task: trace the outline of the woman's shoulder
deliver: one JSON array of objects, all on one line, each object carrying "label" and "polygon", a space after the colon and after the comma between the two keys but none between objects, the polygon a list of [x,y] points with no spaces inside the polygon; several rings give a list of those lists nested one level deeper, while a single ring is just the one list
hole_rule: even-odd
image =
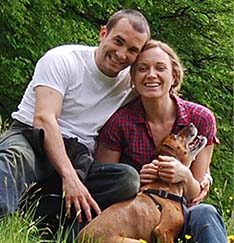
[{"label": "woman's shoulder", "polygon": [[205,105],[192,101],[184,99],[185,98],[177,97],[177,103],[179,107],[179,109],[184,110],[184,112],[186,112],[192,115],[201,117],[205,116],[214,117],[213,111]]},{"label": "woman's shoulder", "polygon": [[121,115],[123,116],[127,116],[131,115],[132,116],[136,116],[141,110],[142,112],[142,106],[141,99],[138,97],[135,98],[126,104],[122,107],[118,109],[119,110],[115,113],[117,117],[118,116]]}]

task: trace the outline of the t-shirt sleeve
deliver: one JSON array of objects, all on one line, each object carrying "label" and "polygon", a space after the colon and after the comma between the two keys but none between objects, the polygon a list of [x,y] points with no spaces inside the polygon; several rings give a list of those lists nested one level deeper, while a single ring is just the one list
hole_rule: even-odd
[{"label": "t-shirt sleeve", "polygon": [[46,86],[54,89],[61,93],[63,96],[65,92],[68,85],[69,77],[69,73],[71,74],[72,70],[70,67],[71,63],[69,64],[66,57],[52,50],[50,50],[40,59],[36,65],[32,83],[33,87],[34,88],[40,85]]}]

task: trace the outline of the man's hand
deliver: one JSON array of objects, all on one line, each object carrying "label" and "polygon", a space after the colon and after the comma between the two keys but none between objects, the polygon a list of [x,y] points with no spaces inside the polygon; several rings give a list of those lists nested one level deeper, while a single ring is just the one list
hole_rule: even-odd
[{"label": "man's hand", "polygon": [[74,170],[74,174],[71,176],[66,177],[68,178],[63,178],[63,191],[65,195],[66,207],[67,213],[69,217],[70,213],[71,205],[73,204],[77,213],[78,219],[81,224],[82,220],[81,210],[84,210],[87,220],[89,223],[92,219],[91,209],[92,207],[97,214],[97,215],[101,213],[101,211],[98,205],[92,197],[85,186],[82,183],[79,179],[77,175]]}]

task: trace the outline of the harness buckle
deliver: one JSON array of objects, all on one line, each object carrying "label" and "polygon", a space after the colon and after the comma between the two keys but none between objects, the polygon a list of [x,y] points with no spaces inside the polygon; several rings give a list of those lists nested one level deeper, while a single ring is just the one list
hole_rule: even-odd
[{"label": "harness buckle", "polygon": [[160,190],[158,193],[159,196],[164,198],[168,198],[168,192],[163,190]]}]

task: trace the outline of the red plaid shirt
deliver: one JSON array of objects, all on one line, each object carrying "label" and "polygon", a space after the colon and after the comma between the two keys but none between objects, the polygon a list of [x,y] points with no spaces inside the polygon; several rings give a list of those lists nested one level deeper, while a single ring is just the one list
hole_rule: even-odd
[{"label": "red plaid shirt", "polygon": [[[155,146],[150,128],[145,118],[145,112],[140,98],[137,98],[115,113],[107,122],[100,132],[98,139],[98,142],[102,144],[109,149],[121,152],[121,157],[119,161],[132,165],[139,171],[143,164],[151,162],[155,157]],[[214,143],[218,144],[219,140],[216,136],[216,122],[213,113],[207,108],[198,104],[188,101],[186,101],[176,96],[173,96],[177,104],[177,118],[173,127],[172,133],[177,134],[183,127],[188,125],[192,122],[198,129],[198,134],[201,135],[206,136],[208,140],[208,145]]]}]

